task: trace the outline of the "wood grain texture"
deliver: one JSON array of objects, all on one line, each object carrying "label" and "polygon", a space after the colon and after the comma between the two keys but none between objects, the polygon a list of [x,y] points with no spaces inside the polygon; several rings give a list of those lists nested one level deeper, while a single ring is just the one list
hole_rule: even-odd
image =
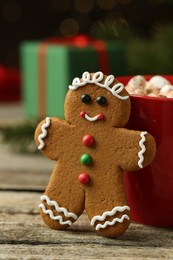
[{"label": "wood grain texture", "polygon": [[52,259],[62,259],[67,260],[72,259],[76,260],[80,259],[84,260],[89,259],[98,259],[96,260],[105,259],[109,260],[116,259],[164,259],[169,260],[167,259],[172,259],[173,255],[173,249],[154,248],[148,247],[142,248],[144,247],[138,247],[134,249],[129,249],[131,248],[125,246],[121,247],[117,246],[111,247],[113,246],[104,246],[101,244],[97,245],[91,244],[75,244],[68,245],[70,244],[64,244],[63,246],[60,244],[39,245],[35,246],[29,245],[0,245],[0,258],[3,259]]},{"label": "wood grain texture", "polygon": [[127,232],[121,237],[117,239],[110,239],[99,236],[91,227],[86,214],[84,213],[72,227],[66,231],[58,231],[50,229],[42,222],[38,212],[38,204],[41,193],[32,192],[6,191],[0,191],[0,228],[1,232],[0,241],[0,259],[84,259],[116,259],[146,259],[173,259],[173,230],[169,229],[164,229],[145,226],[132,223]]},{"label": "wood grain texture", "polygon": [[34,217],[29,220],[28,217],[25,221],[25,216],[19,216],[19,222],[17,214],[14,219],[10,221],[1,221],[0,225],[1,231],[0,244],[28,244],[32,245],[61,244],[90,244],[97,245],[101,244],[104,246],[117,246],[121,247],[125,246],[130,248],[143,247],[156,247],[170,249],[173,247],[173,238],[172,231],[167,230],[163,229],[156,229],[139,225],[133,224],[132,223],[129,229],[124,235],[117,239],[110,239],[99,236],[89,225],[88,221],[81,223],[80,220],[69,229],[65,231],[58,231],[50,229],[40,220]]},{"label": "wood grain texture", "polygon": [[21,171],[13,171],[7,170],[9,171],[1,171],[0,174],[0,190],[18,190],[40,191],[44,191],[46,186],[48,183],[50,176],[51,171],[46,170],[44,171],[39,171],[41,170],[36,171],[36,170],[31,172]]},{"label": "wood grain texture", "polygon": [[17,154],[11,151],[4,145],[0,143],[0,189],[27,190],[39,191],[44,190],[47,185],[53,169],[55,162],[50,160],[46,158],[40,154]]}]

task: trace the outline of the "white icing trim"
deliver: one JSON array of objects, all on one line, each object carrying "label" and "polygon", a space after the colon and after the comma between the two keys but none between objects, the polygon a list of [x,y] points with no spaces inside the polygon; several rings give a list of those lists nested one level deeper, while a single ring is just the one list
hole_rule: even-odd
[{"label": "white icing trim", "polygon": [[76,220],[78,217],[77,215],[73,213],[68,211],[67,209],[63,207],[59,207],[58,203],[56,201],[52,200],[51,201],[47,195],[42,195],[40,199],[43,201],[46,201],[49,206],[54,206],[57,212],[63,212],[66,217],[71,217]]},{"label": "white icing trim", "polygon": [[44,140],[43,142],[43,138],[45,138],[47,134],[47,132],[46,128],[50,126],[50,123],[51,121],[49,117],[46,117],[46,121],[41,127],[42,133],[38,136],[38,140],[40,143],[40,145],[38,147],[39,150],[43,149],[45,145]]},{"label": "white icing trim", "polygon": [[53,211],[49,209],[46,209],[45,205],[41,203],[40,205],[39,203],[39,208],[42,208],[43,213],[49,215],[49,217],[53,220],[58,220],[61,225],[70,225],[73,223],[69,220],[67,221],[63,221],[63,220],[62,216],[54,216]]},{"label": "white icing trim", "polygon": [[92,226],[94,225],[96,221],[104,221],[107,216],[112,216],[116,214],[118,212],[122,212],[126,210],[130,210],[130,207],[129,207],[125,205],[126,206],[118,206],[114,207],[111,211],[107,211],[102,214],[103,215],[98,215],[93,217],[90,223]]},{"label": "white icing trim", "polygon": [[139,152],[138,153],[139,161],[138,162],[138,166],[141,168],[143,168],[143,165],[142,164],[144,160],[144,156],[143,155],[146,150],[146,148],[144,144],[144,143],[146,140],[145,135],[147,134],[146,130],[145,132],[141,132],[140,137],[141,135],[141,141],[140,139],[139,146],[141,147],[141,151]]},{"label": "white icing trim", "polygon": [[99,86],[108,90],[115,96],[119,99],[124,100],[128,99],[130,97],[128,96],[122,96],[118,94],[124,89],[124,85],[121,83],[119,83],[115,84],[111,89],[110,86],[114,80],[115,79],[113,75],[110,75],[106,77],[104,84],[100,83],[100,81],[102,81],[104,77],[104,74],[101,72],[96,72],[93,76],[91,80],[90,73],[88,72],[84,72],[82,76],[82,81],[77,77],[73,79],[72,85],[69,85],[69,89],[71,90],[75,90],[82,86],[83,86],[89,83],[93,83]]},{"label": "white icing trim", "polygon": [[130,220],[128,219],[130,219],[128,215],[124,214],[121,218],[115,218],[111,221],[107,221],[103,224],[97,224],[95,229],[98,230],[102,228],[102,229],[107,227],[108,226],[113,226],[116,222],[121,223],[125,220],[124,219]]}]

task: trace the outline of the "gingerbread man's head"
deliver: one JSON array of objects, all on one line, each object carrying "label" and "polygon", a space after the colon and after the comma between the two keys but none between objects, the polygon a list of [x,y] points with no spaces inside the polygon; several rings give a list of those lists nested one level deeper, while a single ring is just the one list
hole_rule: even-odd
[{"label": "gingerbread man's head", "polygon": [[115,79],[113,75],[106,76],[101,72],[92,73],[84,72],[81,79],[75,78],[70,86],[66,97],[65,106],[65,118],[70,124],[77,125],[87,126],[91,124],[96,126],[105,125],[109,126],[122,127],[126,125],[129,119],[130,113],[130,99],[128,93],[125,89],[122,83],[120,83]]}]

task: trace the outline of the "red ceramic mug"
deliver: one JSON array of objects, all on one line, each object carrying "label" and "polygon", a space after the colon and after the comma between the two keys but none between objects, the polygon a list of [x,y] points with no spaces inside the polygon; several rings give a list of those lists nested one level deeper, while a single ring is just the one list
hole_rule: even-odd
[{"label": "red ceramic mug", "polygon": [[[127,197],[131,210],[131,216],[133,221],[144,224],[149,225],[163,227],[173,227],[173,98],[162,98],[132,95],[131,100],[132,108],[131,113],[131,117],[129,121],[128,128],[136,130],[147,131],[153,135],[156,140],[157,150],[155,159],[148,167],[136,172],[128,172],[124,174],[124,180]],[[126,85],[129,80],[132,76],[130,77],[121,77],[117,79],[125,85]],[[173,76],[163,76],[167,79],[173,84]],[[144,78],[148,79],[152,76],[147,76]]]}]

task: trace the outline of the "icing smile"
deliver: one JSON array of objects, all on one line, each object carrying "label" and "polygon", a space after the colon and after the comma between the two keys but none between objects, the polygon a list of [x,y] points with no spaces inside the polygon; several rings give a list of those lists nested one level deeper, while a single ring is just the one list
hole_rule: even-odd
[{"label": "icing smile", "polygon": [[103,120],[104,119],[104,115],[102,114],[101,113],[93,117],[87,116],[89,115],[85,112],[83,110],[80,114],[80,117],[84,118],[89,121],[92,122],[99,120]]}]

